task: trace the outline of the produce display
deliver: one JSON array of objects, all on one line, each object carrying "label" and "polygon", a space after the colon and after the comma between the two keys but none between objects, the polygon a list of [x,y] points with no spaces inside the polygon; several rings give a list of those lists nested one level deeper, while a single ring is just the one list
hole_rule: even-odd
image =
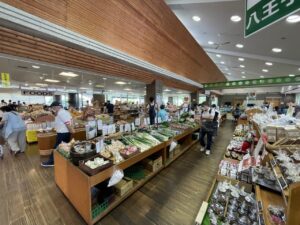
[{"label": "produce display", "polygon": [[89,161],[85,162],[85,165],[92,169],[96,169],[96,168],[100,167],[109,163],[109,161],[104,159],[104,158],[97,157],[92,160],[87,160]]},{"label": "produce display", "polygon": [[241,125],[237,125],[233,134],[233,136],[242,137],[244,137],[250,129],[249,126],[244,125],[240,124]]},{"label": "produce display", "polygon": [[126,147],[120,150],[120,154],[125,158],[129,158],[131,156],[136,154],[140,152],[138,148],[135,146],[126,146]]},{"label": "produce display", "polygon": [[252,180],[252,182],[264,187],[265,187],[274,191],[281,192],[281,190],[276,178],[276,177],[272,169],[269,167],[260,166],[253,169]]},{"label": "produce display", "polygon": [[239,162],[238,161],[228,160],[222,160],[219,165],[219,173],[220,175],[229,177],[233,179],[238,179],[238,166]]},{"label": "produce display", "polygon": [[284,208],[280,206],[269,205],[268,207],[268,211],[271,223],[275,225],[285,225],[286,220],[285,211],[284,213]]}]

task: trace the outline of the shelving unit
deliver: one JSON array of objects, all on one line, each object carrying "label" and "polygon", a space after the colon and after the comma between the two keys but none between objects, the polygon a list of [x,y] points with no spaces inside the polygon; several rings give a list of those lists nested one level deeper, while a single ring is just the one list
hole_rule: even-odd
[{"label": "shelving unit", "polygon": [[[136,155],[93,176],[89,176],[82,171],[59,153],[55,151],[54,155],[55,161],[55,166],[54,171],[55,177],[55,181],[58,186],[80,214],[86,222],[90,225],[94,224],[110,212],[114,208],[137,190],[158,173],[190,148],[198,140],[192,140],[192,134],[200,128],[198,127],[192,129],[188,129],[179,135],[174,137],[173,139],[162,143],[148,150]],[[122,197],[116,197],[114,201],[100,214],[94,218],[92,216],[91,188],[110,178],[115,170],[120,169],[124,170],[150,156],[154,154],[160,154],[163,160],[163,164],[161,168],[149,174],[143,179],[135,183],[132,189]],[[181,151],[171,161],[167,163],[166,159],[168,148],[172,140],[180,141],[183,143]]]}]

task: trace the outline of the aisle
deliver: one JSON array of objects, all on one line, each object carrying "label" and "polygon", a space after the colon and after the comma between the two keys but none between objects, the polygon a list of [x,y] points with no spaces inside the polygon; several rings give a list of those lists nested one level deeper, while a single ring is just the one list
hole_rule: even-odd
[{"label": "aisle", "polygon": [[[217,170],[218,164],[232,135],[233,126],[229,120],[221,129],[213,147],[213,153],[209,158],[199,152],[199,145],[197,144],[190,150],[146,184],[146,185],[126,200],[101,221],[96,225],[146,225],[150,224],[165,225],[188,225],[192,224],[200,206],[202,200],[205,199]],[[0,161],[0,224],[11,225],[58,225],[62,224],[71,225],[77,225],[86,224],[83,220],[57,187],[54,181],[53,169],[44,169],[39,166],[40,160],[36,145],[31,145],[26,153],[15,158],[6,153],[3,161]]]}]

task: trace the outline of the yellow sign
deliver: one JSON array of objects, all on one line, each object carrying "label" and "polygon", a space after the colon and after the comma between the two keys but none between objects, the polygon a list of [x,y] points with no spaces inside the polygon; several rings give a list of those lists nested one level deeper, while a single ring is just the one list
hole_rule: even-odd
[{"label": "yellow sign", "polygon": [[10,85],[10,75],[11,74],[2,72],[1,75],[2,87],[9,87]]}]

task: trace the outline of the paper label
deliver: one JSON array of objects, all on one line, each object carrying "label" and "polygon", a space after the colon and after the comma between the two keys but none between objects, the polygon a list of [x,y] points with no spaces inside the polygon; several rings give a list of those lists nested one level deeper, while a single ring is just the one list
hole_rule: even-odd
[{"label": "paper label", "polygon": [[124,132],[124,125],[122,124],[119,126],[120,132]]},{"label": "paper label", "polygon": [[158,117],[158,123],[161,123],[162,122],[160,117]]},{"label": "paper label", "polygon": [[97,120],[97,126],[98,130],[102,130],[103,125],[102,120]]},{"label": "paper label", "polygon": [[135,120],[135,124],[136,126],[140,126],[141,120],[140,122],[140,118],[136,118]]},{"label": "paper label", "polygon": [[102,131],[103,135],[104,136],[108,134],[108,126],[107,125],[103,125]]},{"label": "paper label", "polygon": [[125,124],[125,132],[130,132],[131,131],[131,127],[130,124]]},{"label": "paper label", "polygon": [[131,125],[131,130],[134,131],[135,129],[135,124],[133,122]]}]

